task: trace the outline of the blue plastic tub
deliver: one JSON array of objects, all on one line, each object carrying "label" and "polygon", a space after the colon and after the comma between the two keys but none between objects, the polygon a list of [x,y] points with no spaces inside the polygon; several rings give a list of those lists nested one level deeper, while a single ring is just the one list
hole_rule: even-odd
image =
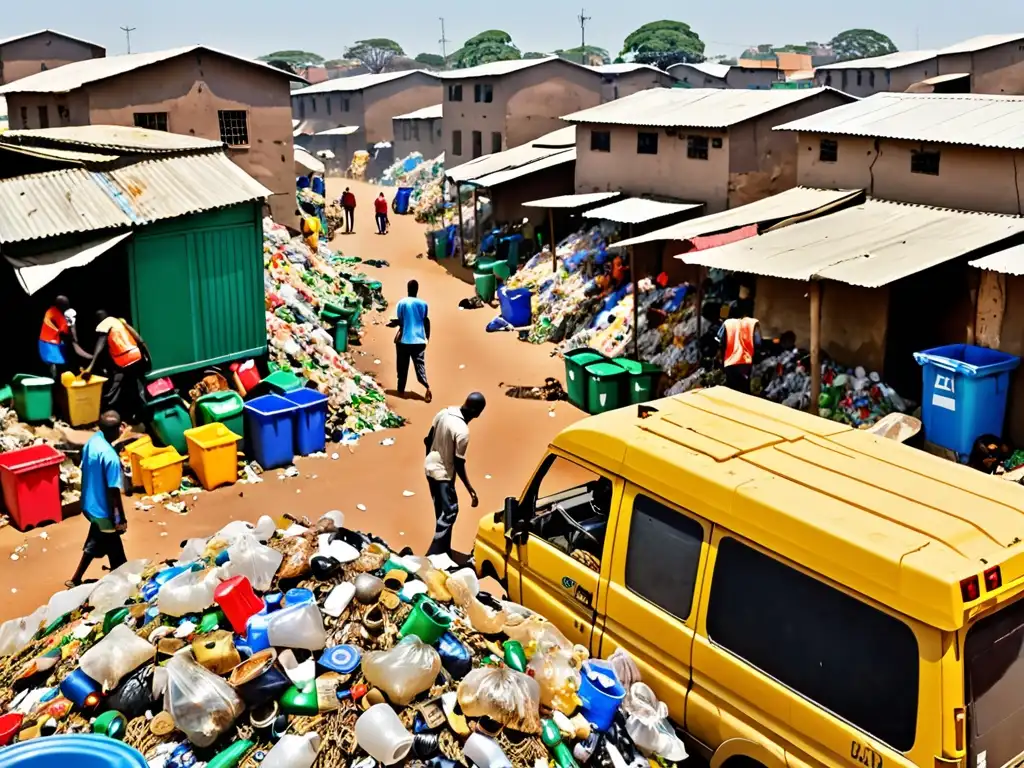
[{"label": "blue plastic tub", "polygon": [[56,765],[73,764],[78,768],[148,768],[148,763],[140,752],[122,742],[105,736],[90,734],[74,734],[70,735],[57,735],[25,741],[3,748],[0,752],[0,768],[49,768]]},{"label": "blue plastic tub", "polygon": [[269,469],[286,466],[292,463],[294,456],[296,405],[292,402],[279,395],[265,395],[249,401],[244,407],[246,444],[253,458],[265,469]]},{"label": "blue plastic tub", "polygon": [[327,396],[313,389],[305,388],[286,393],[283,397],[296,407],[295,451],[300,457],[325,450],[326,442]]},{"label": "blue plastic tub", "polygon": [[[614,670],[610,663],[598,660],[584,661],[580,677],[581,681],[578,694],[582,703],[582,711],[587,720],[600,731],[605,731],[610,727],[625,695],[625,689],[618,680]],[[610,683],[605,686],[603,682]]]},{"label": "blue plastic tub", "polygon": [[401,215],[407,214],[409,209],[410,197],[413,190],[409,187],[399,187],[394,200],[393,207],[395,213]]},{"label": "blue plastic tub", "polygon": [[915,360],[923,367],[922,420],[925,437],[928,441],[957,453],[963,462],[968,459],[974,443],[979,436],[987,434],[1002,436],[1011,372],[1018,367],[1021,358],[1000,351],[964,344],[956,344],[914,353]]},{"label": "blue plastic tub", "polygon": [[509,289],[502,287],[498,292],[501,316],[508,323],[516,327],[523,327],[531,324],[532,316],[532,294],[530,290],[525,288],[517,289]]}]

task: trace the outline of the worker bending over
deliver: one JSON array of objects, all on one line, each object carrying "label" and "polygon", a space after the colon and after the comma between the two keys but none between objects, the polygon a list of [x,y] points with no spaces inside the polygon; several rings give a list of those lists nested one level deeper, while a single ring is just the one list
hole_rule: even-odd
[{"label": "worker bending over", "polygon": [[759,323],[756,319],[747,317],[741,319],[731,318],[726,320],[719,331],[717,338],[720,345],[724,345],[723,367],[727,386],[735,391],[750,394],[750,382],[755,350],[761,343]]},{"label": "worker bending over", "polygon": [[101,309],[96,316],[98,337],[92,360],[83,375],[90,375],[98,360],[109,361],[110,376],[104,390],[104,407],[118,412],[131,424],[141,416],[144,383],[150,362],[150,357],[144,341],[138,332],[123,319],[109,316]]}]

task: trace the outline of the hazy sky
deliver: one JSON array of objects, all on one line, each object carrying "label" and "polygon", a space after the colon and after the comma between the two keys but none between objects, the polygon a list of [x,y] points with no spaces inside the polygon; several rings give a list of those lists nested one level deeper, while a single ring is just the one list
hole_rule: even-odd
[{"label": "hazy sky", "polygon": [[[580,44],[579,5],[549,0],[448,0],[434,3],[405,0],[341,1],[317,3],[270,0],[225,1],[219,0],[164,0],[157,2],[114,0],[44,0],[40,2],[10,1],[0,16],[0,38],[49,27],[102,44],[112,54],[125,52],[125,35],[118,27],[133,26],[132,49],[139,52],[201,42],[252,58],[279,49],[305,49],[334,59],[354,40],[369,37],[389,37],[398,41],[411,56],[423,51],[440,53],[440,15],[444,16],[449,53],[479,31],[494,28],[507,30],[521,50],[547,51]],[[586,0],[587,41],[617,53],[625,35],[642,24],[659,18],[687,21],[706,42],[709,54],[738,54],[745,46],[767,42],[778,44],[829,40],[836,32],[853,27],[871,27],[890,35],[900,49],[940,47],[975,35],[1000,32],[1024,32],[1024,1],[1015,0],[862,0],[858,2],[768,2],[764,0],[720,0],[686,4],[677,0]]]}]

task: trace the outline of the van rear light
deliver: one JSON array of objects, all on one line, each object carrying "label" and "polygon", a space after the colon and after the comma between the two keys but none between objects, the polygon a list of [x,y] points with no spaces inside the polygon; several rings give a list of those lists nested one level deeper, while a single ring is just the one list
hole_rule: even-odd
[{"label": "van rear light", "polygon": [[994,591],[1002,586],[1000,566],[995,566],[986,570],[983,575],[985,586],[987,591]]},{"label": "van rear light", "polygon": [[966,724],[966,714],[964,708],[956,708],[954,711],[954,724],[955,746],[958,753],[964,751]]},{"label": "van rear light", "polygon": [[980,597],[980,589],[978,576],[971,576],[961,581],[960,584],[962,599],[966,603],[976,600]]}]

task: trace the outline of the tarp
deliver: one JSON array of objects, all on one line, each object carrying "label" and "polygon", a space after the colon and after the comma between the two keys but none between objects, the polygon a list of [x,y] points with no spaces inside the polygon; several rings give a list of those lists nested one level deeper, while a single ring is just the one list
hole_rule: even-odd
[{"label": "tarp", "polygon": [[94,240],[72,247],[35,256],[24,258],[5,256],[6,261],[13,267],[20,285],[27,294],[32,295],[54,280],[65,270],[86,265],[133,234],[131,231],[100,240]]}]

